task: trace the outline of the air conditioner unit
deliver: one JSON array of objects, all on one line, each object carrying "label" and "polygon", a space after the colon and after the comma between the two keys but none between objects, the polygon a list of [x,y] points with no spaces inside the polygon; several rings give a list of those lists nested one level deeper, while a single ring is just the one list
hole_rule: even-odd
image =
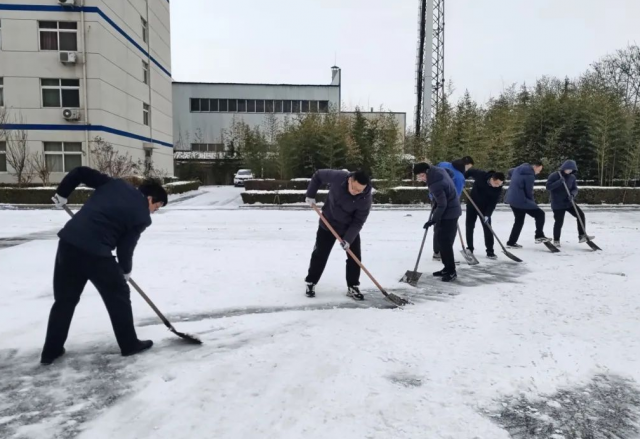
[{"label": "air conditioner unit", "polygon": [[62,113],[64,119],[70,121],[76,121],[80,120],[81,115],[79,109],[75,109],[65,108]]},{"label": "air conditioner unit", "polygon": [[64,6],[76,6],[77,2],[76,0],[58,0],[59,5]]},{"label": "air conditioner unit", "polygon": [[59,53],[59,59],[61,63],[66,64],[76,64],[77,60],[77,53],[75,52],[62,51],[60,52]]}]

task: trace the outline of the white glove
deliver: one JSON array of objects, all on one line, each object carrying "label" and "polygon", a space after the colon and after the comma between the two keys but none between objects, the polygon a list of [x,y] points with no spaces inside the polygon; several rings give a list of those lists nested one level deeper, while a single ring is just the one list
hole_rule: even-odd
[{"label": "white glove", "polygon": [[350,244],[348,242],[343,240],[340,244],[343,250],[346,251],[350,248]]},{"label": "white glove", "polygon": [[124,274],[124,279],[127,281],[129,281],[131,277],[131,273],[127,273],[129,274]]},{"label": "white glove", "polygon": [[315,205],[316,203],[316,199],[314,198],[306,197],[305,202],[311,206]]},{"label": "white glove", "polygon": [[490,222],[490,218],[489,216],[485,216],[484,219],[484,223],[487,224]]},{"label": "white glove", "polygon": [[68,200],[65,198],[57,194],[55,194],[52,198],[53,204],[54,202],[55,207],[60,208],[61,208],[66,205]]}]

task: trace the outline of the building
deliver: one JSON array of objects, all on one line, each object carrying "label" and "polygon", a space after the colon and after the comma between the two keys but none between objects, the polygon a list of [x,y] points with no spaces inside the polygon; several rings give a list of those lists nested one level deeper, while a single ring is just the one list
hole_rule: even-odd
[{"label": "building", "polygon": [[[118,152],[127,154],[147,165],[173,176],[172,90],[170,36],[170,0],[28,0],[0,0],[0,104],[11,121],[5,127],[12,131],[24,131],[28,136],[27,146],[30,153],[44,154],[53,182],[58,181],[71,169],[79,165],[95,165],[92,150],[95,138],[99,137],[112,144]],[[6,144],[0,143],[0,182],[12,182],[11,169],[6,163]]]},{"label": "building", "polygon": [[266,115],[273,114],[280,123],[297,114],[306,113],[327,113],[331,109],[339,110],[341,99],[340,69],[334,65],[331,70],[331,83],[324,85],[214,83],[173,82],[173,123],[174,143],[178,157],[180,151],[193,151],[215,153],[221,156],[224,150],[223,139],[225,131],[230,129],[235,121],[242,121],[253,127],[265,125]]}]

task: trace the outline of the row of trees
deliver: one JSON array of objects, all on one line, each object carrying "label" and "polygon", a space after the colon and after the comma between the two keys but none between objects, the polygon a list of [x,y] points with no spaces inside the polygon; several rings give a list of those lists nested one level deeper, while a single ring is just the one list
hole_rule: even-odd
[{"label": "row of trees", "polygon": [[504,170],[526,161],[541,157],[549,169],[555,169],[564,160],[570,158],[578,161],[581,178],[594,180],[603,185],[611,185],[615,179],[627,182],[640,179],[640,47],[630,46],[593,64],[591,68],[577,79],[540,78],[533,86],[513,85],[483,106],[473,101],[467,92],[454,106],[445,98],[425,138],[406,147],[418,157],[428,157],[435,161],[448,160],[470,154],[480,167]]}]

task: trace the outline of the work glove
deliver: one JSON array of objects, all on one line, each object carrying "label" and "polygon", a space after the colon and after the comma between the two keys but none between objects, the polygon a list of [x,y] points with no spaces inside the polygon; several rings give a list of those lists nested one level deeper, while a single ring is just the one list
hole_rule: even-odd
[{"label": "work glove", "polygon": [[131,279],[131,273],[127,273],[129,274],[124,274],[124,278],[127,282],[128,281]]},{"label": "work glove", "polygon": [[430,220],[424,224],[423,228],[426,229],[427,229],[432,226],[436,224],[437,223],[433,220]]},{"label": "work glove", "polygon": [[350,248],[350,244],[346,241],[343,240],[340,244],[340,245],[344,251],[346,251]]},{"label": "work glove", "polygon": [[486,224],[490,223],[490,217],[488,216],[484,216],[484,223]]},{"label": "work glove", "polygon": [[315,205],[316,203],[316,199],[314,198],[306,197],[305,202],[311,206]]},{"label": "work glove", "polygon": [[67,203],[68,199],[57,194],[55,194],[52,198],[52,200],[56,208],[63,208]]}]

